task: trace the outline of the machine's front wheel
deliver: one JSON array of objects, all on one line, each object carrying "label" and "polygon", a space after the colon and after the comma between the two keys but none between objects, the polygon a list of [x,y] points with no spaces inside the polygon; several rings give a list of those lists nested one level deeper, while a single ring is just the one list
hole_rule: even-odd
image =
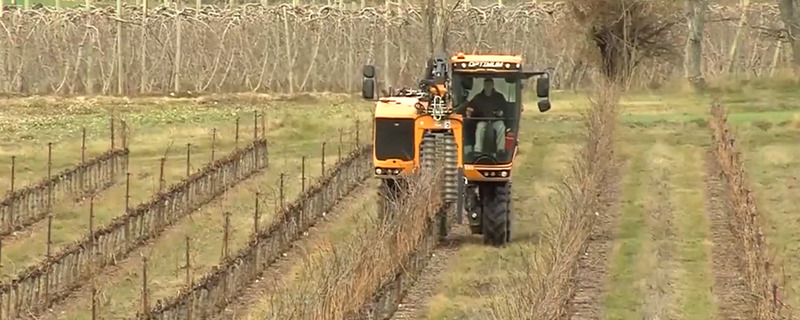
[{"label": "machine's front wheel", "polygon": [[482,192],[483,210],[482,225],[483,229],[484,243],[488,245],[501,246],[510,242],[510,234],[511,186],[510,181],[502,183],[494,183],[481,186],[485,190]]},{"label": "machine's front wheel", "polygon": [[483,212],[482,214],[483,206],[478,195],[477,190],[475,190],[475,186],[465,187],[464,200],[464,208],[466,212],[469,223],[470,230],[472,234],[483,234],[482,220]]}]

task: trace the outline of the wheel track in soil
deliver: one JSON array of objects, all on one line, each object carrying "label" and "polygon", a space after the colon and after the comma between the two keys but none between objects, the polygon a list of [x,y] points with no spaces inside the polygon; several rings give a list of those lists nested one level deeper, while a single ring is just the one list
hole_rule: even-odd
[{"label": "wheel track in soil", "polygon": [[677,269],[675,245],[675,239],[676,231],[674,223],[675,207],[672,200],[673,187],[670,183],[670,176],[674,175],[674,163],[670,156],[672,150],[662,147],[653,152],[656,156],[648,161],[649,178],[644,186],[650,190],[650,200],[646,208],[644,223],[648,239],[644,242],[648,245],[643,247],[647,265],[645,273],[646,278],[643,292],[642,315],[644,319],[677,319],[676,313],[674,309],[675,293],[674,283],[676,282],[673,270]]},{"label": "wheel track in soil", "polygon": [[710,151],[705,158],[707,171],[704,176],[705,190],[705,210],[710,222],[710,234],[713,245],[711,251],[711,259],[713,267],[713,281],[712,292],[716,303],[715,318],[724,319],[753,319],[754,313],[753,305],[749,304],[745,294],[747,287],[743,274],[743,262],[741,258],[741,251],[738,247],[736,238],[731,229],[728,212],[730,208],[725,204],[724,193],[719,176],[722,173]]},{"label": "wheel track in soil", "polygon": [[291,273],[293,268],[316,249],[315,244],[327,241],[326,236],[336,224],[340,223],[358,213],[361,208],[354,207],[361,197],[370,201],[375,201],[375,189],[378,185],[375,179],[368,177],[345,196],[342,201],[329,211],[327,215],[307,230],[303,237],[292,244],[290,249],[285,253],[284,257],[277,260],[264,270],[260,278],[241,293],[237,299],[229,304],[225,311],[211,318],[215,320],[228,320],[255,319],[250,313],[254,312],[253,308],[280,288],[292,283],[282,283]]},{"label": "wheel track in soil", "polygon": [[390,319],[398,320],[405,319],[424,319],[428,310],[428,301],[435,295],[450,260],[465,243],[479,241],[479,238],[471,237],[468,231],[468,226],[464,225],[453,228],[451,232],[444,241],[445,242],[437,245],[427,263],[414,283],[409,290],[408,290]]}]

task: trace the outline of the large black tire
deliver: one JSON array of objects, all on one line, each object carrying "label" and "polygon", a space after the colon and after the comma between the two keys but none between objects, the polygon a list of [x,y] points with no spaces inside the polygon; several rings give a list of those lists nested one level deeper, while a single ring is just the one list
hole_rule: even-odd
[{"label": "large black tire", "polygon": [[480,187],[487,189],[482,194],[484,195],[483,199],[483,212],[482,223],[484,240],[484,244],[495,246],[501,246],[511,241],[510,234],[511,186],[510,181],[506,183],[488,184]]}]

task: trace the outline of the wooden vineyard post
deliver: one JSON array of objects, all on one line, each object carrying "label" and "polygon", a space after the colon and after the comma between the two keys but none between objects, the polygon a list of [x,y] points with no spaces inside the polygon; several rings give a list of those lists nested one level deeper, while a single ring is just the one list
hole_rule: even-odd
[{"label": "wooden vineyard post", "polygon": [[[113,114],[110,118],[110,136],[111,150],[114,150],[116,145],[115,140],[115,124],[114,117]],[[116,0],[118,1],[120,0]]]},{"label": "wooden vineyard post", "polygon": [[52,142],[48,142],[48,149],[47,172],[47,178],[48,182],[47,189],[48,187],[47,198],[47,212],[52,212],[53,192],[53,187],[52,189],[53,184],[51,180],[52,174]]},{"label": "wooden vineyard post", "polygon": [[342,158],[342,153],[343,135],[343,129],[341,128],[339,128],[339,134],[338,153],[338,161],[340,162]]},{"label": "wooden vineyard post", "polygon": [[127,133],[128,135],[127,128],[127,124],[124,120],[120,120],[122,129],[121,139],[122,145],[122,149],[126,149],[128,146]]},{"label": "wooden vineyard post", "polygon": [[130,172],[126,172],[126,177],[125,206],[125,213],[129,212],[130,208],[130,178],[131,174]]},{"label": "wooden vineyard post", "polygon": [[191,239],[188,235],[185,239],[186,244],[185,259],[185,266],[186,270],[185,275],[186,278],[185,281],[188,288],[191,284],[192,282],[191,271],[191,257],[190,259],[191,246],[190,248]]},{"label": "wooden vineyard post", "polygon": [[92,294],[91,301],[92,299],[91,307],[92,313],[91,318],[92,320],[96,320],[97,318],[97,290],[96,286],[93,281],[92,286]]},{"label": "wooden vineyard post", "polygon": [[285,174],[282,172],[280,175],[279,195],[281,212],[285,209],[285,199],[284,186]]},{"label": "wooden vineyard post", "polygon": [[[129,141],[128,140],[128,131],[126,122],[122,121],[123,127],[123,149],[127,150],[128,148]],[[129,168],[130,154],[129,154],[125,156],[124,168],[125,172],[129,172]]]},{"label": "wooden vineyard post", "polygon": [[221,261],[223,262],[228,258],[229,252],[228,248],[229,240],[230,234],[229,236],[230,228],[230,212],[225,211],[227,212],[224,212],[224,220],[223,237],[222,252],[222,256]]},{"label": "wooden vineyard post", "polygon": [[360,123],[359,119],[356,119],[355,142],[355,149],[353,150],[358,150],[360,145]]},{"label": "wooden vineyard post", "polygon": [[321,177],[324,177],[325,175],[325,164],[326,144],[327,142],[326,141],[322,143],[321,150]]},{"label": "wooden vineyard post", "polygon": [[[81,156],[81,164],[85,164],[86,158],[85,160],[86,154],[86,129],[84,126],[82,129]],[[86,171],[82,168],[80,171],[79,187],[82,191],[84,187],[85,175]]]},{"label": "wooden vineyard post", "polygon": [[[325,162],[326,154],[326,147],[327,141],[322,142],[321,153],[321,178],[324,179],[325,177],[325,172],[326,160]],[[323,206],[327,205],[325,193],[323,192],[321,193]]]},{"label": "wooden vineyard post", "polygon": [[262,133],[261,135],[265,142],[265,161],[264,165],[269,168],[269,147],[268,142],[266,136],[266,112],[262,111],[261,123],[261,127]]},{"label": "wooden vineyard post", "polygon": [[[254,226],[253,241],[257,248],[259,242],[260,228],[260,211],[259,205],[261,193],[256,191],[255,198],[254,221]],[[260,265],[259,252],[260,250],[255,249],[254,252],[254,256],[253,260],[255,265]]]},{"label": "wooden vineyard post", "polygon": [[[259,115],[257,110],[255,111],[254,112],[254,118],[253,143],[252,141],[254,148],[256,145],[257,140],[258,142],[258,121]],[[257,153],[253,153],[254,164],[258,167],[258,158]]]},{"label": "wooden vineyard post", "polygon": [[252,140],[257,141],[258,139],[258,120],[259,114],[258,116],[258,111],[254,111],[254,129],[253,133],[254,135],[254,139]]},{"label": "wooden vineyard post", "polygon": [[266,113],[263,111],[262,110],[261,117],[261,137],[262,139],[266,139]]},{"label": "wooden vineyard post", "polygon": [[[235,148],[238,149],[239,147],[239,133],[240,121],[240,117],[238,117],[236,118],[235,127]],[[213,158],[212,156],[212,160],[213,162]]]},{"label": "wooden vineyard post", "polygon": [[[110,142],[111,146],[110,150],[114,150],[116,149],[115,124],[113,113],[110,118]],[[111,173],[111,179],[115,181],[116,173],[116,158],[112,158]],[[121,59],[121,56],[118,56],[118,60]],[[120,0],[117,0],[118,4]],[[117,21],[117,24],[119,24],[119,21]]]},{"label": "wooden vineyard post", "polygon": [[[52,221],[53,217],[52,214],[48,214],[47,230],[46,257],[49,261],[52,257],[52,237],[51,239],[52,231]],[[50,272],[45,272],[45,286],[44,290],[46,305],[50,305],[50,295],[49,291],[50,287]]]},{"label": "wooden vineyard post", "polygon": [[82,135],[81,154],[81,163],[83,164],[85,163],[86,149],[86,127],[82,128]]},{"label": "wooden vineyard post", "polygon": [[8,223],[12,225],[15,219],[15,186],[16,156],[11,155],[11,167],[10,196],[9,219]]},{"label": "wooden vineyard post", "polygon": [[191,163],[191,143],[187,143],[186,160],[186,175],[187,177],[191,175],[190,171]]},{"label": "wooden vineyard post", "polygon": [[260,192],[256,192],[255,197],[254,221],[254,234],[256,242],[258,239],[258,235],[260,231],[259,225],[260,217],[259,205],[259,201],[261,194]]},{"label": "wooden vineyard post", "polygon": [[[215,151],[216,135],[217,129],[213,127],[212,132],[211,152],[211,162],[213,163],[215,159]],[[238,140],[238,138],[237,136],[237,140]],[[238,133],[238,129],[237,130]]]},{"label": "wooden vineyard post", "polygon": [[[223,234],[222,255],[221,264],[224,264],[227,259],[229,255],[228,249],[230,234],[229,236],[230,228],[230,212],[227,211],[223,213],[225,218]],[[222,290],[223,290],[222,296],[227,298],[227,286],[223,286]]]},{"label": "wooden vineyard post", "polygon": [[305,173],[306,161],[306,156],[303,156],[301,162],[301,194],[305,192],[306,177]]},{"label": "wooden vineyard post", "polygon": [[159,192],[162,192],[165,184],[164,175],[164,169],[166,158],[164,157],[163,156],[160,160],[160,165],[159,184]]},{"label": "wooden vineyard post", "polygon": [[89,257],[90,265],[91,270],[94,266],[94,255],[95,249],[94,226],[94,193],[90,197],[89,220],[89,230],[90,242],[89,240],[90,246],[90,259]]}]

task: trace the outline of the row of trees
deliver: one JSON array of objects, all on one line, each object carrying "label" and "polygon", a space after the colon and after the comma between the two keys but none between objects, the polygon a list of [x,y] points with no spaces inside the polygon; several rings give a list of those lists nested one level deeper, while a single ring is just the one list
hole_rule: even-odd
[{"label": "row of trees", "polygon": [[[649,59],[671,55],[680,55],[681,42],[683,41],[683,66],[685,79],[697,90],[705,87],[705,78],[702,66],[703,60],[707,13],[710,5],[718,4],[711,0],[686,0],[682,3],[678,2],[646,0],[629,1],[615,0],[578,0],[570,5],[578,23],[588,27],[589,38],[596,48],[601,61],[603,73],[610,78],[621,80],[629,78],[637,66]],[[746,28],[759,29],[760,36],[771,39],[777,42],[775,57],[780,54],[780,49],[786,45],[791,51],[791,64],[796,76],[800,76],[800,21],[797,11],[799,0],[777,0],[781,19],[778,27],[748,26],[745,17],[751,4],[751,0],[740,0],[739,5],[741,15],[737,20],[738,25],[729,48],[727,69],[733,70],[743,33]]]}]

